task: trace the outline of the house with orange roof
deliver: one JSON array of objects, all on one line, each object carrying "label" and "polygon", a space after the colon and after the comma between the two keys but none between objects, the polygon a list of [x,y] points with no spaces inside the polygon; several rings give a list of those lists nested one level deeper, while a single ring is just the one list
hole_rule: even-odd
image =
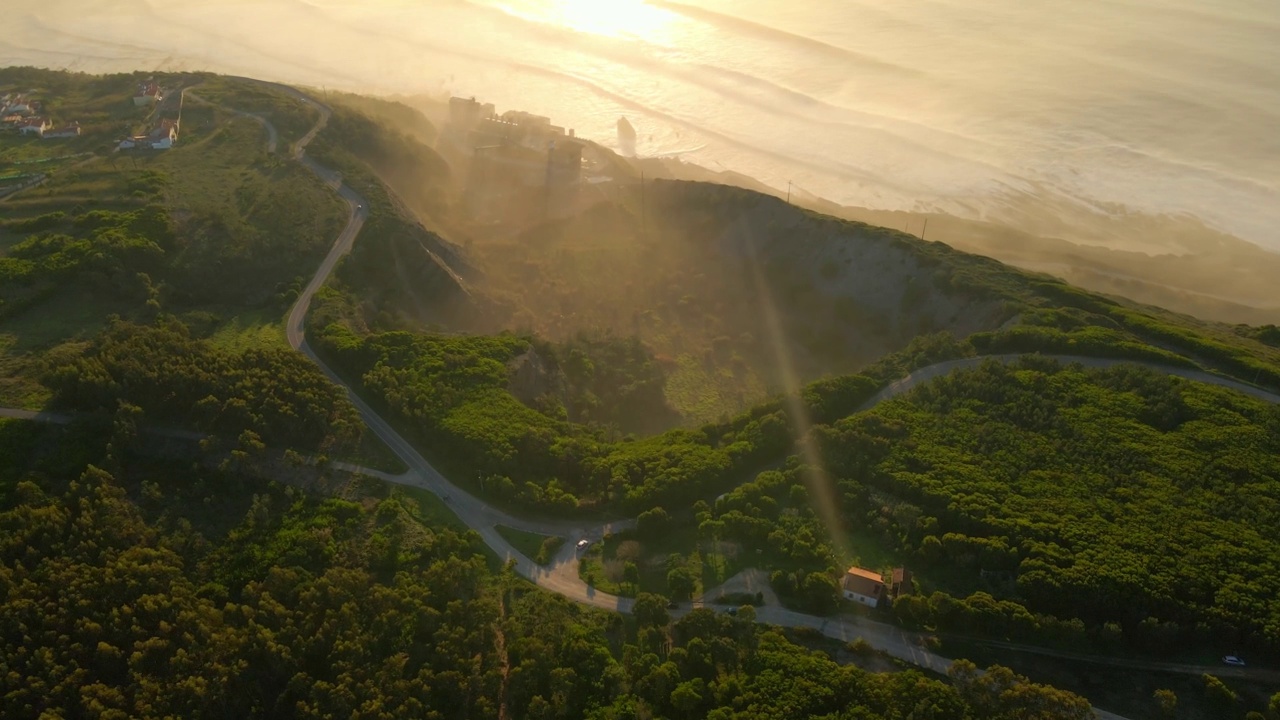
[{"label": "house with orange roof", "polygon": [[873,608],[877,606],[885,588],[882,573],[875,571],[857,567],[851,567],[846,572],[841,582],[842,594],[844,598]]}]

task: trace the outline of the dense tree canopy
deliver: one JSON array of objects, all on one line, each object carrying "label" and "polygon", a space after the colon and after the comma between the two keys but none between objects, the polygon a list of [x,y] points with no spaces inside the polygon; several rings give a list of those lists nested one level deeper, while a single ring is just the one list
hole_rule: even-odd
[{"label": "dense tree canopy", "polygon": [[[314,342],[348,377],[359,378],[365,391],[388,408],[407,431],[427,441],[427,446],[448,452],[445,459],[461,469],[459,480],[480,476],[483,482],[476,489],[502,501],[562,510],[613,502],[638,511],[665,500],[693,499],[784,452],[791,445],[788,424],[782,411],[771,407],[741,418],[732,437],[724,436],[724,428],[672,431],[641,440],[610,441],[613,435],[600,426],[570,423],[554,405],[538,410],[518,401],[509,390],[510,363],[534,348],[529,340],[512,336],[484,337],[452,337],[393,332],[360,338],[335,323],[319,333]],[[564,362],[571,364],[589,361],[591,356],[570,344]],[[626,396],[632,381],[626,378],[613,392]],[[584,377],[584,370],[574,370],[569,374]]]},{"label": "dense tree canopy", "polygon": [[[979,370],[949,376],[868,414],[838,423],[822,436],[836,473],[921,508],[917,517],[899,516],[902,547],[923,546],[928,537],[941,538],[941,554],[932,561],[1016,574],[1016,596],[1034,609],[1095,624],[1114,622],[1137,634],[1144,623],[1167,622],[1223,640],[1256,638],[1272,647],[1280,646],[1280,566],[1280,410],[1234,392],[1129,366],[1096,373],[1062,368],[1053,363],[1029,362],[1016,368],[990,363]],[[839,450],[850,447],[878,447],[871,457],[851,458]]]},{"label": "dense tree canopy", "polygon": [[190,337],[185,326],[171,318],[146,327],[117,320],[81,355],[50,368],[44,381],[55,392],[54,401],[59,408],[114,411],[124,401],[141,408],[148,420],[185,430],[203,430],[235,438],[247,429],[269,444],[314,450],[353,445],[361,436],[362,426],[356,411],[339,387],[331,383],[314,365],[296,352],[283,350],[253,350],[243,353],[225,352]]},{"label": "dense tree canopy", "polygon": [[[1000,696],[968,672],[957,687],[910,672],[872,674],[793,644],[777,632],[757,627],[748,607],[735,618],[700,609],[670,626],[663,597],[641,596],[634,630],[613,614],[587,610],[537,589],[486,561],[479,535],[424,521],[418,500],[378,485],[354,501],[309,496],[295,490],[167,461],[124,461],[117,476],[90,464],[72,481],[50,474],[67,462],[27,447],[7,470],[25,473],[0,504],[0,715],[7,717],[472,718],[539,717],[805,718],[931,717],[940,720],[1026,718],[1028,708],[1041,708],[1035,718],[1075,718],[1079,699],[998,670]],[[60,438],[25,438],[54,449],[60,441],[92,445],[84,434]],[[4,433],[5,442],[21,443],[23,436]]]},{"label": "dense tree canopy", "polygon": [[[962,601],[941,596],[904,598],[896,608],[904,622],[1048,641],[1081,641],[1086,627],[1094,641],[1108,648],[1123,634],[1136,646],[1169,651],[1191,640],[1280,646],[1280,567],[1280,409],[1231,391],[1175,378],[1132,365],[1092,372],[1030,357],[1014,367],[990,361],[977,370],[954,373],[878,407],[813,429],[814,436],[841,503],[841,531],[886,544],[901,561],[924,571],[928,589],[975,594]],[[838,569],[841,551],[810,506],[810,479],[821,476],[795,459],[782,472],[767,472],[722,498],[701,520],[707,532],[766,552],[765,558],[784,571]]]}]

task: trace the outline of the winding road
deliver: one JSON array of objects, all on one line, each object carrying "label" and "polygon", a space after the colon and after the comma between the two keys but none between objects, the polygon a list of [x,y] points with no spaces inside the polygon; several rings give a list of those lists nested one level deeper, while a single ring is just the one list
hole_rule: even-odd
[{"label": "winding road", "polygon": [[[331,109],[292,87],[245,78],[237,78],[283,92],[316,109],[320,116],[315,126],[291,147],[291,156],[332,188],[348,204],[349,220],[287,316],[286,333],[290,346],[309,357],[332,381],[344,388],[369,428],[406,464],[408,471],[397,475],[346,465],[339,467],[403,485],[425,489],[439,496],[466,525],[477,532],[498,557],[514,562],[515,571],[540,587],[580,603],[607,610],[630,613],[634,600],[596,591],[579,578],[577,540],[599,541],[605,534],[631,527],[633,519],[585,527],[573,522],[533,521],[511,516],[449,482],[432,465],[313,351],[306,340],[304,321],[314,295],[323,286],[341,258],[349,252],[367,217],[366,200],[342,182],[340,174],[307,157],[305,149],[330,119]],[[889,625],[860,618],[823,618],[770,605],[756,609],[757,621],[774,625],[815,629],[830,638],[847,641],[860,638],[892,657],[944,674],[953,661],[922,648],[920,637]],[[1012,363],[1019,355],[1002,355],[955,360],[923,368],[884,388],[863,407],[871,407],[957,369],[973,367],[989,359]],[[496,531],[498,525],[567,538],[561,550],[547,566],[540,566],[521,554]],[[1235,389],[1273,403],[1280,403],[1280,396],[1225,378],[1187,369],[1148,365],[1169,374]],[[71,418],[50,413],[0,408],[0,417],[66,424]],[[1207,668],[1146,662],[1143,668],[1176,672],[1211,672],[1231,676],[1233,668]],[[1096,368],[1110,367],[1131,361],[1066,356],[1055,359]],[[266,117],[234,111],[258,120],[268,131],[270,153],[275,151],[277,132]],[[1124,720],[1120,716],[1094,709],[1102,720]],[[670,614],[679,618],[693,609],[686,604]]]},{"label": "winding road", "polygon": [[[331,110],[297,90],[283,85],[267,84],[317,108],[322,116],[314,128],[294,146],[293,156],[340,194],[350,207],[350,220],[288,315],[287,334],[290,345],[312,359],[332,381],[345,388],[367,425],[409,468],[404,474],[371,473],[387,481],[429,490],[445,501],[465,524],[476,531],[499,557],[514,562],[516,572],[543,588],[589,606],[625,613],[632,611],[634,600],[596,591],[579,578],[577,541],[583,538],[598,541],[606,534],[630,527],[634,521],[621,521],[588,528],[572,523],[536,522],[510,516],[449,482],[403,437],[354,392],[352,388],[319,358],[306,342],[304,320],[311,301],[343,255],[347,254],[367,215],[364,200],[333,173],[306,156],[305,147],[329,120]],[[823,618],[771,605],[756,609],[757,621],[774,625],[813,628],[829,638],[846,641],[860,638],[892,657],[944,674],[953,661],[922,648],[920,637],[890,625],[857,618]],[[989,359],[1013,363],[1019,355],[999,355],[956,360],[922,368],[884,388],[864,406],[868,408],[955,370],[976,366]],[[541,534],[563,536],[567,540],[548,566],[539,566],[514,549],[496,530],[497,524]],[[1280,396],[1236,381],[1202,372],[1147,364],[1155,369],[1185,378],[1232,388],[1273,403],[1280,403]],[[1057,360],[1097,368],[1111,367],[1133,361],[1065,356]],[[1095,708],[1100,720],[1125,720],[1120,716]],[[692,611],[687,603],[670,614],[678,618]],[[1227,674],[1224,668],[1194,668],[1199,672]]]}]

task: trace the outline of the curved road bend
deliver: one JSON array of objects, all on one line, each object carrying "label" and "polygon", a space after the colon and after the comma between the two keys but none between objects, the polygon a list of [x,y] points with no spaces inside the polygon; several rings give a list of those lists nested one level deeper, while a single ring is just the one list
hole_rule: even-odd
[{"label": "curved road bend", "polygon": [[276,128],[263,116],[245,111],[237,110],[211,101],[201,97],[191,91],[200,86],[195,86],[184,90],[184,99],[189,99],[201,104],[207,105],[226,112],[253,120],[263,127],[268,135],[266,152],[273,155],[276,151],[278,144],[278,134]]},{"label": "curved road bend", "polygon": [[[317,356],[305,339],[304,322],[311,300],[352,245],[367,217],[364,199],[341,181],[341,176],[307,157],[304,150],[330,118],[332,110],[292,87],[246,78],[237,78],[279,90],[317,109],[321,116],[314,127],[292,147],[291,155],[338,193],[348,205],[350,218],[326,257],[289,312],[285,327],[290,346],[306,355],[334,382],[345,389],[369,428],[405,462],[409,470],[399,476],[340,463],[341,469],[367,474],[394,483],[425,489],[439,496],[501,558],[514,562],[517,573],[542,587],[579,603],[629,614],[634,600],[596,591],[578,577],[577,539],[599,540],[605,534],[633,526],[633,519],[591,527],[568,522],[539,522],[513,517],[460,489],[445,478]],[[758,621],[781,626],[812,628],[833,639],[849,641],[860,638],[893,657],[944,674],[952,661],[922,648],[917,637],[890,625],[857,618],[825,618],[771,606],[756,609]],[[989,358],[1008,363],[1019,358],[1018,354],[959,359],[922,368],[883,389],[863,406],[863,410],[955,370],[977,366]],[[567,541],[548,567],[539,566],[515,550],[495,529],[498,524],[534,533],[563,536]],[[1235,389],[1273,403],[1280,403],[1280,396],[1235,381],[1205,373],[1138,362],[1173,375]],[[0,408],[0,416],[60,423],[68,422],[68,418],[47,413]],[[1052,356],[1063,362],[1078,362],[1088,367],[1105,368],[1134,361],[1064,356]],[[1094,708],[1100,720],[1125,720],[1120,716]],[[1147,669],[1175,671],[1176,666],[1150,663]],[[269,121],[244,112],[262,121],[273,138],[276,134]],[[683,607],[670,613],[677,618],[687,614],[691,608]]]}]

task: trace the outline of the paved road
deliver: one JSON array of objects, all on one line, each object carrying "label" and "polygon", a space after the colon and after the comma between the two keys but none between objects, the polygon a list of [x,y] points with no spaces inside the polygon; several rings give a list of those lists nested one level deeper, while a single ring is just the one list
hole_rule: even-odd
[{"label": "paved road", "polygon": [[[1280,403],[1280,395],[1236,380],[1196,370],[1133,360],[1064,355],[1050,355],[1046,356],[1063,364],[1077,363],[1088,368],[1105,369],[1127,364],[1136,364],[1168,374],[1186,379],[1233,389],[1272,404]],[[994,360],[1004,363],[1016,362],[1023,355],[1015,354],[1004,354],[972,357],[938,363],[917,370],[907,376],[888,385],[861,406],[860,411],[869,409],[882,402],[907,392],[924,383],[958,370],[976,367],[989,360]]]}]

